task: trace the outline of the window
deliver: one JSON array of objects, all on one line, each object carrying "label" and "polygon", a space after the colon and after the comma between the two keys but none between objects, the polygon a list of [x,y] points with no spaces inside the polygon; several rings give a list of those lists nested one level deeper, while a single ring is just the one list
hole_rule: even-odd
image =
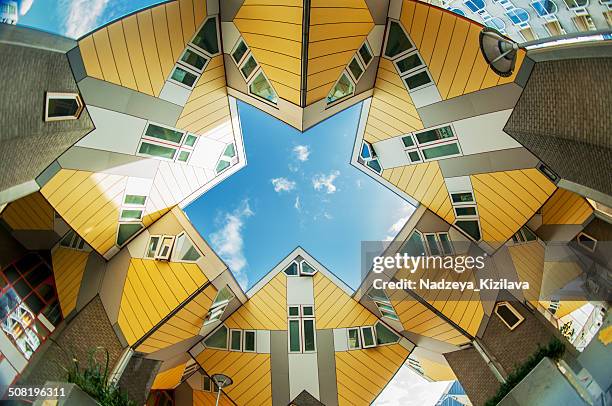
[{"label": "window", "polygon": [[407,136],[402,137],[403,146],[407,148],[415,146],[413,138],[411,135],[407,135]]},{"label": "window", "polygon": [[384,290],[373,288],[371,288],[366,295],[373,300],[379,311],[382,317],[386,317],[393,320],[399,320],[399,318],[386,294]]},{"label": "window", "polygon": [[409,72],[419,67],[424,66],[424,64],[418,53],[413,53],[395,62],[401,74]]},{"label": "window", "polygon": [[334,86],[330,92],[327,97],[327,104],[331,104],[353,94],[354,90],[354,85],[348,75],[344,72]]},{"label": "window", "polygon": [[240,40],[239,40],[238,44],[232,53],[232,57],[234,60],[236,64],[240,64],[243,58],[246,54],[248,50],[248,48],[242,39]]},{"label": "window", "polygon": [[303,305],[299,306],[289,306],[288,311],[288,322],[289,332],[288,336],[289,344],[289,352],[300,352],[304,353],[316,351],[316,332],[313,306],[309,305]]},{"label": "window", "polygon": [[474,203],[475,201],[471,192],[462,192],[458,193],[451,193],[451,197],[453,204],[455,204]]},{"label": "window", "polygon": [[180,66],[176,66],[171,76],[171,80],[179,84],[185,85],[189,89],[193,88],[199,76],[185,67]]},{"label": "window", "polygon": [[300,270],[300,275],[307,276],[311,276],[315,274],[316,272],[316,270],[312,267],[305,261],[303,259],[300,264],[301,269]]},{"label": "window", "polygon": [[89,251],[89,246],[85,242],[74,230],[69,230],[60,242],[60,246],[77,250]]},{"label": "window", "polygon": [[231,164],[231,163],[225,160],[219,160],[218,165],[217,163],[216,170],[217,174],[228,168]]},{"label": "window", "polygon": [[168,236],[164,235],[161,240],[160,246],[158,251],[154,259],[161,260],[169,260],[175,240],[175,236]]},{"label": "window", "polygon": [[480,227],[478,220],[457,220],[455,223],[456,226],[463,231],[470,237],[474,240],[478,242],[481,238]]},{"label": "window", "polygon": [[358,163],[367,167],[374,171],[378,174],[382,174],[382,168],[378,160],[375,152],[371,144],[366,141],[364,141],[362,145],[360,156],[358,158]]},{"label": "window", "polygon": [[526,226],[524,226],[515,233],[512,237],[512,241],[516,244],[533,241],[537,240],[537,236]]},{"label": "window", "polygon": [[433,83],[433,82],[427,70],[422,70],[413,74],[405,77],[404,80],[409,90],[413,91],[421,88],[429,84]]},{"label": "window", "polygon": [[233,351],[242,351],[242,330],[237,330],[233,329],[231,330],[230,331],[230,350]]},{"label": "window", "polygon": [[203,391],[210,392],[212,392],[212,381],[208,375],[203,375]]},{"label": "window", "polygon": [[454,250],[452,244],[452,243],[449,238],[448,233],[438,233],[437,235],[439,239],[441,248],[444,255],[452,255],[454,254]]},{"label": "window", "polygon": [[459,149],[458,143],[454,142],[455,143],[451,143],[439,146],[428,148],[422,150],[423,156],[425,160],[431,160],[446,157],[460,155],[461,153]]},{"label": "window", "polygon": [[221,318],[227,306],[234,297],[232,291],[226,286],[218,292],[218,293],[207,314],[204,324],[205,325],[209,324],[218,320]]},{"label": "window", "polygon": [[374,347],[376,346],[376,342],[374,334],[374,330],[373,327],[369,326],[363,326],[365,327],[361,327],[361,333],[363,341],[363,348],[369,348]]},{"label": "window", "polygon": [[154,258],[156,254],[158,249],[161,236],[157,235],[151,235],[149,241],[145,254],[145,258]]},{"label": "window", "polygon": [[360,333],[359,335],[360,328],[348,328],[347,330],[348,342],[348,348],[351,349],[360,349],[361,347]]},{"label": "window", "polygon": [[246,352],[255,352],[256,350],[256,332],[254,331],[245,330],[244,332],[244,336],[243,351]]},{"label": "window", "polygon": [[121,246],[128,242],[132,238],[142,229],[143,229],[143,225],[139,223],[119,223],[118,229],[116,241],[117,241],[117,245]]},{"label": "window", "polygon": [[454,134],[450,126],[446,126],[428,130],[424,131],[416,134],[416,138],[421,145],[432,142],[449,138],[454,138]]},{"label": "window", "polygon": [[220,325],[209,337],[204,340],[204,343],[206,347],[218,349],[223,349],[228,350],[228,328],[224,325]]},{"label": "window", "polygon": [[407,35],[399,23],[394,21],[390,21],[389,26],[385,51],[385,57],[393,58],[410,49],[414,47]]},{"label": "window", "polygon": [[411,164],[453,156],[461,155],[461,151],[459,147],[458,140],[451,126],[443,126],[436,128],[430,129],[416,133],[403,136],[402,141],[404,148]]},{"label": "window", "polygon": [[197,143],[198,136],[180,130],[157,124],[149,123],[146,128],[142,137],[137,151],[138,155],[148,156],[183,163],[187,163]]},{"label": "window", "polygon": [[258,74],[255,77],[255,78],[249,86],[249,92],[254,95],[266,101],[276,105],[278,101],[278,98],[276,93],[261,69]]},{"label": "window", "polygon": [[245,61],[241,67],[240,69],[245,79],[248,79],[255,70],[257,69],[258,65],[253,56],[251,54]]},{"label": "window", "polygon": [[173,260],[175,261],[194,262],[201,258],[202,255],[185,232],[184,232],[176,237],[176,241],[174,245]]},{"label": "window", "polygon": [[477,216],[476,206],[465,206],[463,207],[454,207],[454,209],[456,217],[466,217]]},{"label": "window", "polygon": [[292,262],[284,271],[285,274],[289,276],[297,276],[298,274],[298,265],[296,262]]},{"label": "window", "polygon": [[193,39],[192,42],[194,45],[212,55],[219,53],[219,48],[217,30],[217,22],[216,17],[212,17],[207,19],[200,30]]},{"label": "window", "polygon": [[126,194],[124,198],[124,205],[129,206],[135,205],[136,206],[144,206],[146,202],[146,196],[145,196]]},{"label": "window", "polygon": [[351,72],[353,79],[357,82],[363,73],[364,69],[359,61],[355,56],[351,61],[348,66],[350,72]]},{"label": "window", "polygon": [[397,343],[400,339],[399,335],[398,335],[393,331],[381,322],[380,321],[375,324],[376,338],[376,344],[379,345],[392,344]]},{"label": "window", "polygon": [[514,330],[524,319],[522,315],[507,302],[499,302],[495,307],[495,313],[510,330]]},{"label": "window", "polygon": [[142,218],[143,210],[129,209],[123,209],[121,212],[120,216],[120,220],[132,221],[133,220],[139,220]]},{"label": "window", "polygon": [[373,57],[372,53],[367,44],[368,43],[365,43],[360,47],[359,52],[359,56],[360,56],[364,66],[368,66]]},{"label": "window", "polygon": [[205,66],[209,59],[201,53],[192,48],[187,47],[180,59],[181,62],[197,72],[201,74],[205,67]]},{"label": "window", "polygon": [[579,233],[576,239],[577,243],[582,247],[586,249],[591,252],[595,252],[595,251],[597,244],[597,240],[594,238],[583,232],[582,232],[580,233]]},{"label": "window", "polygon": [[236,153],[234,144],[232,143],[228,145],[225,150],[223,156],[230,158],[232,158],[234,157]]},{"label": "window", "polygon": [[415,230],[406,241],[400,249],[400,253],[404,254],[405,253],[412,257],[423,256],[421,255],[426,255],[426,251],[424,242],[421,233],[417,230]]},{"label": "window", "polygon": [[84,104],[80,96],[75,93],[58,93],[46,92],[45,115],[45,121],[73,120],[78,119],[84,108]]}]

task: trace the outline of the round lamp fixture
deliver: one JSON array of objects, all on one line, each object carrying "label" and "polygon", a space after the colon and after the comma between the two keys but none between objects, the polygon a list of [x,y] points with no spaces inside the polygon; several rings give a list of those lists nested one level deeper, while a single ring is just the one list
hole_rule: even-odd
[{"label": "round lamp fixture", "polygon": [[233,380],[229,377],[223,374],[213,374],[211,377],[212,381],[217,385],[218,389],[218,393],[217,397],[216,404],[218,406],[221,393],[222,389],[229,386],[233,383]]},{"label": "round lamp fixture", "polygon": [[504,37],[497,31],[488,27],[484,27],[480,33],[480,49],[486,61],[493,71],[500,76],[507,77],[511,75],[514,71],[517,54],[519,48],[518,44]]}]

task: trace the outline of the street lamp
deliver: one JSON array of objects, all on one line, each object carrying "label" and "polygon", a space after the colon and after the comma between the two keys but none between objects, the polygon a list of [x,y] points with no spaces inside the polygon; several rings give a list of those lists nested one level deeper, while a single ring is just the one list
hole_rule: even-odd
[{"label": "street lamp", "polygon": [[212,374],[211,378],[218,388],[218,393],[216,402],[216,406],[220,405],[219,404],[219,401],[222,389],[231,385],[233,382],[231,378],[223,374]]}]

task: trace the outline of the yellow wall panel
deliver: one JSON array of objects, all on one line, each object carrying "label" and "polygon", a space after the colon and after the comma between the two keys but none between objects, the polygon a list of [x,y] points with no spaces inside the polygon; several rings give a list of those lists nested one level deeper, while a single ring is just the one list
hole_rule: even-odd
[{"label": "yellow wall panel", "polygon": [[146,10],[137,14],[139,33],[142,40],[142,48],[148,74],[150,80],[154,95],[158,97],[166,79],[162,73],[159,54],[157,49],[158,45],[156,44],[151,10]]},{"label": "yellow wall panel", "polygon": [[54,226],[54,211],[51,206],[40,193],[36,192],[10,203],[2,212],[1,218],[14,230],[53,230]]},{"label": "yellow wall panel", "polygon": [[522,290],[526,300],[530,301],[534,306],[539,301],[544,267],[544,246],[536,241],[526,243],[507,247],[512,259],[512,261],[520,281],[529,283],[530,290]]},{"label": "yellow wall panel", "polygon": [[434,81],[437,83],[440,78],[451,41],[455,25],[458,18],[451,13],[443,12],[438,32],[430,62],[428,67]]},{"label": "yellow wall panel", "polygon": [[[204,285],[207,280],[202,271],[196,264],[188,263],[168,263],[160,261],[132,258],[130,263],[123,291],[120,308],[119,326],[124,333],[129,344],[133,344],[147,333],[174,309],[183,302],[200,287]],[[165,341],[170,341],[166,335]],[[184,313],[181,318],[188,316]],[[162,345],[158,341],[154,341],[159,345]],[[147,346],[152,347],[151,342]],[[212,294],[208,291],[207,296]]]},{"label": "yellow wall panel", "polygon": [[419,47],[419,52],[421,56],[426,64],[430,63],[442,18],[443,13],[440,9],[434,8],[430,8],[424,30],[423,38]]},{"label": "yellow wall panel", "polygon": [[456,72],[460,68],[459,63],[466,41],[468,32],[471,24],[466,20],[457,17],[456,20],[450,42],[449,47],[439,79],[436,82],[438,89],[443,100],[447,99],[450,88]]},{"label": "yellow wall panel", "polygon": [[183,33],[184,42],[186,43],[189,42],[195,33],[194,10],[193,0],[179,0],[179,4],[181,19],[181,25]]},{"label": "yellow wall panel", "polygon": [[206,349],[195,358],[200,365],[208,374],[221,373],[231,377],[235,383],[225,390],[228,396],[239,406],[256,404],[261,405],[272,405],[271,378],[271,369],[270,354],[264,354],[224,351],[225,350]]},{"label": "yellow wall panel", "polygon": [[592,208],[585,198],[579,195],[564,189],[559,188],[555,192],[545,204],[542,208],[542,216],[543,224],[582,224],[590,217],[593,212]]},{"label": "yellow wall panel", "polygon": [[105,27],[92,35],[99,58],[100,65],[104,79],[105,80],[112,83],[120,83],[119,76],[112,51],[108,31]]},{"label": "yellow wall panel", "polygon": [[421,3],[417,3],[415,9],[413,21],[409,33],[412,40],[414,44],[417,48],[420,48],[423,39],[425,28],[426,23],[428,19],[428,14],[431,7],[425,4]]},{"label": "yellow wall panel", "polygon": [[145,60],[142,43],[140,35],[137,15],[132,15],[122,20],[126,41],[128,51],[131,63],[135,73],[135,77],[138,91],[151,95],[154,95]]},{"label": "yellow wall panel", "polygon": [[181,364],[175,367],[161,372],[157,374],[151,388],[153,390],[172,389],[177,386],[180,382],[183,373],[185,369],[185,364]]},{"label": "yellow wall panel", "polygon": [[[217,399],[217,394],[212,392],[199,391],[195,390],[193,392],[193,406],[209,406],[214,405]],[[219,401],[219,406],[234,406],[234,403],[230,400],[227,397],[223,392]]]},{"label": "yellow wall panel", "polygon": [[484,240],[491,243],[503,243],[507,240],[534,215],[537,210],[555,190],[556,186],[536,169],[519,170],[475,175],[470,176],[474,191],[481,223],[481,227]]},{"label": "yellow wall panel", "polygon": [[482,29],[481,27],[475,24],[470,24],[464,48],[450,88],[447,97],[450,98],[462,95],[464,92],[474,64],[477,57],[481,57],[479,46],[479,36]]},{"label": "yellow wall panel", "polygon": [[53,271],[56,288],[63,316],[66,317],[71,311],[75,309],[79,292],[89,253],[68,248],[60,247],[52,252]]},{"label": "yellow wall panel", "polygon": [[119,21],[108,26],[107,29],[115,63],[119,77],[119,83],[113,82],[125,87],[136,90],[137,88],[136,81],[126,45],[123,24]]},{"label": "yellow wall panel", "polygon": [[405,361],[410,352],[398,344],[367,349],[336,352],[335,356],[336,366],[336,373],[339,401],[340,405],[371,404]]},{"label": "yellow wall panel", "polygon": [[230,328],[251,329],[276,330],[287,330],[286,275],[280,271],[271,281],[258,291],[244,304],[229,317],[225,321],[225,325]]},{"label": "yellow wall panel", "polygon": [[85,69],[88,75],[89,76],[100,79],[104,79],[98,58],[97,52],[94,43],[93,36],[83,37],[79,42],[79,47],[83,61]]}]

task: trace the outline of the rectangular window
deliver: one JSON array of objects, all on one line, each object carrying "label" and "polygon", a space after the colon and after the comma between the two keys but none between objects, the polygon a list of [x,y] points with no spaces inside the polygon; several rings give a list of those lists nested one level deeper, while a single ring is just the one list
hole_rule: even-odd
[{"label": "rectangular window", "polygon": [[367,348],[374,347],[376,344],[375,340],[374,331],[372,327],[370,326],[363,326],[365,327],[361,327],[361,332],[363,340],[363,348]]},{"label": "rectangular window", "polygon": [[134,195],[126,194],[124,200],[124,204],[127,205],[133,205],[144,206],[146,201],[146,196]]},{"label": "rectangular window", "polygon": [[423,144],[444,139],[450,138],[454,138],[454,134],[450,126],[441,127],[421,132],[416,134],[416,137],[419,143],[419,144]]},{"label": "rectangular window", "polygon": [[189,88],[193,87],[198,77],[197,75],[189,71],[185,68],[179,67],[181,66],[176,66],[171,76],[171,79],[176,82],[184,85]]},{"label": "rectangular window", "polygon": [[453,255],[454,252],[452,244],[447,233],[438,233],[438,236],[441,244],[442,250],[444,255]]},{"label": "rectangular window", "polygon": [[411,163],[417,163],[422,161],[422,159],[417,149],[413,151],[409,151],[407,154],[409,158]]},{"label": "rectangular window", "polygon": [[372,54],[368,47],[366,43],[365,43],[360,47],[359,51],[359,54],[365,66],[368,66],[370,62],[373,58]]},{"label": "rectangular window", "polygon": [[248,49],[246,45],[243,40],[240,40],[236,48],[232,53],[232,57],[237,65],[239,65],[243,58],[246,53],[247,53]]},{"label": "rectangular window", "polygon": [[314,306],[304,305],[302,307],[302,315],[307,317],[310,316],[314,316],[314,312],[313,307]]},{"label": "rectangular window", "polygon": [[177,150],[174,148],[142,141],[138,151],[139,154],[145,155],[172,160],[174,160]]},{"label": "rectangular window", "polygon": [[204,375],[203,378],[203,390],[208,392],[212,392],[212,382],[209,376],[208,375]]},{"label": "rectangular window", "polygon": [[289,333],[289,352],[301,352],[300,335],[300,319],[290,319],[288,323]]},{"label": "rectangular window", "polygon": [[303,341],[304,339],[303,346],[304,352],[312,352],[316,351],[315,326],[315,319],[303,319]]},{"label": "rectangular window", "polygon": [[360,63],[357,59],[358,58],[353,58],[348,67],[355,81],[358,81],[364,71]]},{"label": "rectangular window", "polygon": [[579,245],[591,252],[595,252],[595,251],[597,244],[597,240],[594,238],[583,232],[582,232],[577,236],[576,240]]},{"label": "rectangular window", "polygon": [[180,61],[184,64],[198,72],[202,72],[208,60],[206,57],[193,49],[187,48],[181,57]]},{"label": "rectangular window", "polygon": [[242,331],[240,330],[230,330],[230,350],[233,351],[241,351],[242,349]]},{"label": "rectangular window", "polygon": [[426,149],[422,150],[425,159],[433,159],[450,156],[459,155],[460,151],[457,143],[451,143]]},{"label": "rectangular window", "polygon": [[424,64],[420,57],[417,53],[413,53],[396,62],[398,68],[401,74],[403,74],[413,70],[420,67],[424,65]]},{"label": "rectangular window", "polygon": [[456,217],[466,217],[475,216],[477,215],[476,208],[475,206],[466,206],[464,207],[460,206],[458,207],[454,207]]},{"label": "rectangular window", "polygon": [[125,209],[121,211],[120,219],[123,220],[128,221],[139,220],[142,218],[143,210],[129,209]]},{"label": "rectangular window", "polygon": [[472,192],[461,192],[459,193],[451,193],[451,197],[454,205],[455,204],[470,203],[475,203]]},{"label": "rectangular window", "polygon": [[441,252],[438,246],[437,239],[435,234],[425,234],[425,236],[430,255],[434,256],[438,256]]},{"label": "rectangular window", "polygon": [[175,239],[175,236],[163,236],[161,240],[160,246],[156,255],[154,259],[161,260],[168,260],[170,256]]},{"label": "rectangular window", "polygon": [[179,131],[168,128],[163,127],[153,124],[149,124],[145,131],[145,136],[159,139],[163,141],[168,141],[173,143],[180,144],[184,134],[184,132]]},{"label": "rectangular window", "polygon": [[409,90],[416,90],[432,82],[430,77],[426,70],[424,70],[409,76],[405,77],[404,80]]},{"label": "rectangular window", "polygon": [[243,351],[248,352],[255,352],[256,350],[256,332],[254,331],[244,331],[244,336]]},{"label": "rectangular window", "polygon": [[154,258],[158,248],[161,237],[161,236],[156,235],[158,236],[151,236],[148,243],[147,248],[145,255],[145,258]]},{"label": "rectangular window", "polygon": [[360,329],[358,328],[349,328],[348,330],[347,328],[348,342],[348,348],[351,349],[359,349],[361,348],[360,335],[359,333]]}]

